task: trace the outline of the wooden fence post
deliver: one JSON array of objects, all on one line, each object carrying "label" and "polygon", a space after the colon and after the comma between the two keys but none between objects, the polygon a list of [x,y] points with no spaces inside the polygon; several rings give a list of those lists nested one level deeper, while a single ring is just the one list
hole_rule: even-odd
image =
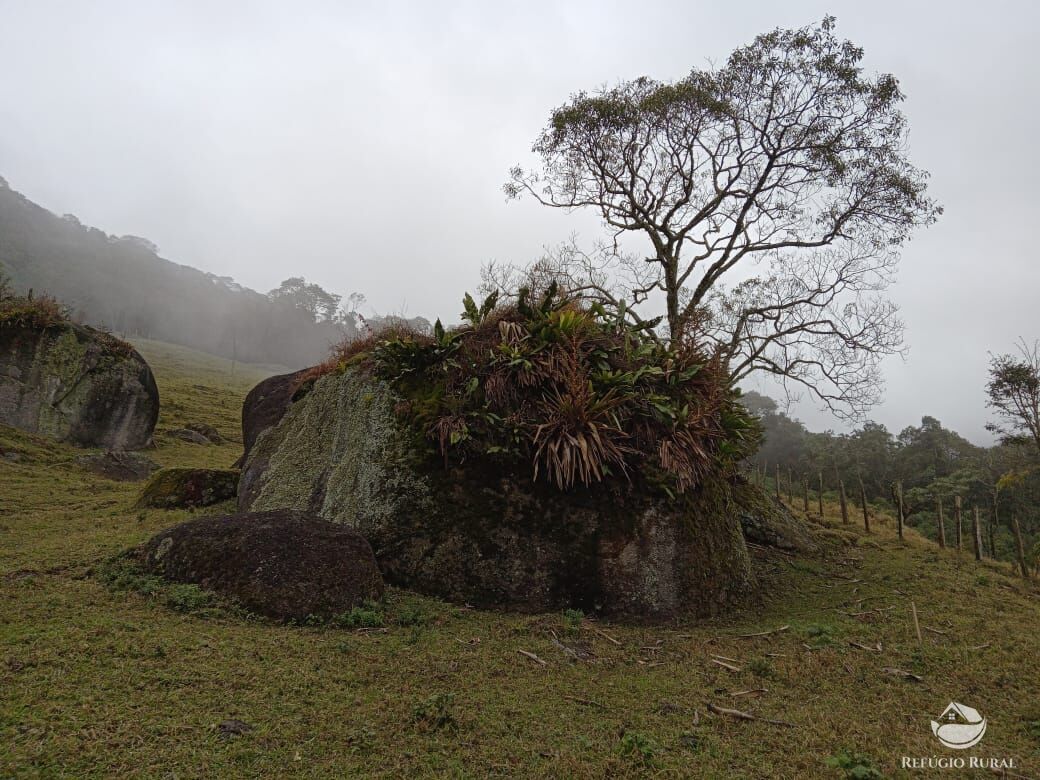
[{"label": "wooden fence post", "polygon": [[943,505],[941,496],[937,498],[938,521],[939,543],[941,548],[945,549],[946,545],[946,540],[944,522]]},{"label": "wooden fence post", "polygon": [[1017,516],[1012,514],[1012,526],[1016,541],[1019,564],[1023,578],[1029,579],[1030,575],[1029,569],[1026,562],[1025,551],[1020,527]]},{"label": "wooden fence post", "polygon": [[803,505],[804,513],[808,516],[810,510],[809,503],[809,484],[808,477],[806,476],[802,478],[803,492]]},{"label": "wooden fence post", "polygon": [[955,497],[956,538],[956,547],[959,552],[962,548],[962,538],[963,534],[962,523],[962,499],[959,495]]},{"label": "wooden fence post", "polygon": [[862,508],[865,533],[870,533],[870,526],[866,492],[865,491],[865,487],[861,477],[858,478],[860,488]]},{"label": "wooden fence post", "polygon": [[895,491],[897,514],[897,530],[899,539],[903,539],[904,507],[901,481],[897,481],[895,484]]},{"label": "wooden fence post", "polygon": [[793,492],[794,488],[793,483],[793,475],[792,470],[789,466],[788,471],[788,498],[789,504],[793,510],[794,502],[794,496]]},{"label": "wooden fence post", "polygon": [[982,544],[980,522],[980,516],[978,506],[973,506],[973,522],[972,526],[974,550],[976,561],[981,561],[982,557]]},{"label": "wooden fence post", "polygon": [[839,496],[842,519],[843,524],[848,524],[849,520],[846,494],[843,480],[839,479]]},{"label": "wooden fence post", "polygon": [[781,489],[780,474],[780,466],[778,462],[775,466],[775,492],[777,500],[782,503]]}]

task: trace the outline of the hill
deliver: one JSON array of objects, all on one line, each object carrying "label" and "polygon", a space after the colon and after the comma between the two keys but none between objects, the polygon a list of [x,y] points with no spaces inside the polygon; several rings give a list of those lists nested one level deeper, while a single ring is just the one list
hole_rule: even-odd
[{"label": "hill", "polygon": [[17,290],[51,294],[69,306],[76,320],[133,337],[151,338],[184,345],[216,355],[253,363],[279,363],[298,368],[322,361],[333,343],[354,331],[349,324],[317,321],[311,312],[245,288],[226,277],[220,277],[159,257],[158,248],[146,239],[133,236],[116,237],[82,224],[74,215],[57,216],[12,189],[0,177],[0,271],[10,275]]},{"label": "hill", "polygon": [[[0,776],[151,777],[537,776],[558,777],[902,777],[901,756],[953,756],[933,738],[930,724],[952,700],[977,710],[989,720],[984,740],[971,754],[1016,758],[1015,776],[1036,776],[1040,770],[1040,673],[1036,665],[1036,638],[1040,633],[1040,590],[1014,575],[1012,567],[941,549],[909,529],[902,543],[880,509],[871,536],[841,522],[833,503],[812,524],[823,553],[802,559],[755,548],[755,567],[770,595],[721,621],[640,626],[602,623],[572,612],[536,616],[476,611],[393,590],[386,604],[355,612],[340,626],[277,626],[219,608],[196,589],[124,582],[122,591],[99,582],[98,568],[110,555],[188,517],[190,513],[131,510],[138,487],[97,478],[72,464],[80,451],[1,427],[0,466]],[[155,370],[163,401],[158,431],[200,421],[237,440],[241,398],[270,369],[238,365],[157,342],[136,342]],[[239,456],[238,443],[204,447],[161,437],[151,456],[164,465],[226,466]],[[739,720],[721,710],[739,710],[778,722]]]}]

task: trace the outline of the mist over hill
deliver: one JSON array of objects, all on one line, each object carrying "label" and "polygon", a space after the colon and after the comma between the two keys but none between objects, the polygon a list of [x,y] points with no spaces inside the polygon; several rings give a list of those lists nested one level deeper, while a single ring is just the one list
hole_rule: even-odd
[{"label": "mist over hill", "polygon": [[145,238],[134,236],[117,237],[81,223],[74,215],[57,216],[14,190],[0,176],[0,271],[10,277],[16,290],[50,294],[68,305],[75,320],[131,337],[141,337],[181,344],[216,355],[252,363],[274,363],[296,368],[322,361],[331,345],[357,332],[350,317],[321,316],[288,298],[274,298],[239,285],[230,277],[221,277],[159,257],[159,248]]}]

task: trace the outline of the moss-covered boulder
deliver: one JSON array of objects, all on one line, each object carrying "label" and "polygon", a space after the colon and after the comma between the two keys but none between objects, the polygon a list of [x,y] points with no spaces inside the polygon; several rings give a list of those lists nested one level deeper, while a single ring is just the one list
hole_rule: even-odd
[{"label": "moss-covered boulder", "polygon": [[68,322],[57,322],[41,327],[0,322],[0,422],[23,430],[79,445],[118,450],[140,449],[150,442],[159,411],[159,393],[149,366],[133,347],[105,333]]},{"label": "moss-covered boulder", "polygon": [[384,585],[369,543],[354,530],[299,512],[277,511],[193,519],[157,534],[137,553],[144,570],[176,582],[192,583],[233,599],[252,612],[278,619],[330,618],[383,595]]},{"label": "moss-covered boulder", "polygon": [[778,498],[767,492],[744,483],[740,489],[734,491],[735,507],[745,537],[749,542],[792,552],[812,552],[818,549],[804,522],[789,511]]},{"label": "moss-covered boulder", "polygon": [[732,493],[748,486],[712,481],[676,500],[619,478],[565,491],[481,459],[446,468],[394,413],[399,400],[387,384],[352,370],[320,378],[309,392],[291,405],[280,423],[259,436],[244,464],[239,494],[240,509],[255,511],[288,508],[309,512],[359,530],[371,543],[387,581],[457,602],[530,611],[575,607],[612,615],[651,618],[714,615],[750,589],[754,580]]},{"label": "moss-covered boulder", "polygon": [[235,497],[240,474],[236,469],[209,469],[176,467],[163,469],[157,472],[143,488],[135,507],[141,509],[147,508],[170,509],[203,507],[218,503]]}]

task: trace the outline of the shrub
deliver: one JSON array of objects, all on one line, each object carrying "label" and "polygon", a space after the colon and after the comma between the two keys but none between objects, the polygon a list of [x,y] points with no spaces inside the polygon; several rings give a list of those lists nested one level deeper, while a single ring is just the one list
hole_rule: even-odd
[{"label": "shrub", "polygon": [[437,731],[443,729],[455,731],[459,728],[453,712],[454,700],[454,695],[449,693],[443,693],[434,695],[413,707],[413,722],[423,731]]},{"label": "shrub", "polygon": [[447,463],[473,456],[530,463],[534,478],[549,481],[560,489],[590,485],[609,477],[643,475],[666,489],[681,492],[712,475],[729,473],[758,444],[758,424],[739,404],[720,360],[691,344],[662,345],[645,326],[636,327],[596,306],[586,307],[558,292],[554,283],[535,300],[529,290],[521,289],[516,305],[499,305],[494,293],[479,306],[468,296],[464,299],[466,324],[446,330],[438,320],[431,334],[402,328],[341,347],[333,357],[338,368],[357,367],[389,382],[403,399],[397,410]]},{"label": "shrub", "polygon": [[349,611],[335,617],[332,622],[337,628],[376,628],[383,627],[385,622],[384,616],[380,605],[372,602],[367,602],[363,605],[354,607]]},{"label": "shrub", "polygon": [[619,751],[622,756],[630,758],[647,767],[651,767],[655,765],[658,748],[653,741],[644,735],[636,732],[626,732],[622,737],[620,742]]},{"label": "shrub", "polygon": [[[8,286],[5,290],[0,290],[0,328],[48,328],[68,321],[68,310],[54,298],[46,295],[34,296],[31,291],[27,296],[12,295]],[[0,287],[4,286],[0,280]]]},{"label": "shrub", "polygon": [[884,776],[868,756],[853,752],[841,752],[826,760],[828,766],[838,769],[847,780],[881,780]]}]

